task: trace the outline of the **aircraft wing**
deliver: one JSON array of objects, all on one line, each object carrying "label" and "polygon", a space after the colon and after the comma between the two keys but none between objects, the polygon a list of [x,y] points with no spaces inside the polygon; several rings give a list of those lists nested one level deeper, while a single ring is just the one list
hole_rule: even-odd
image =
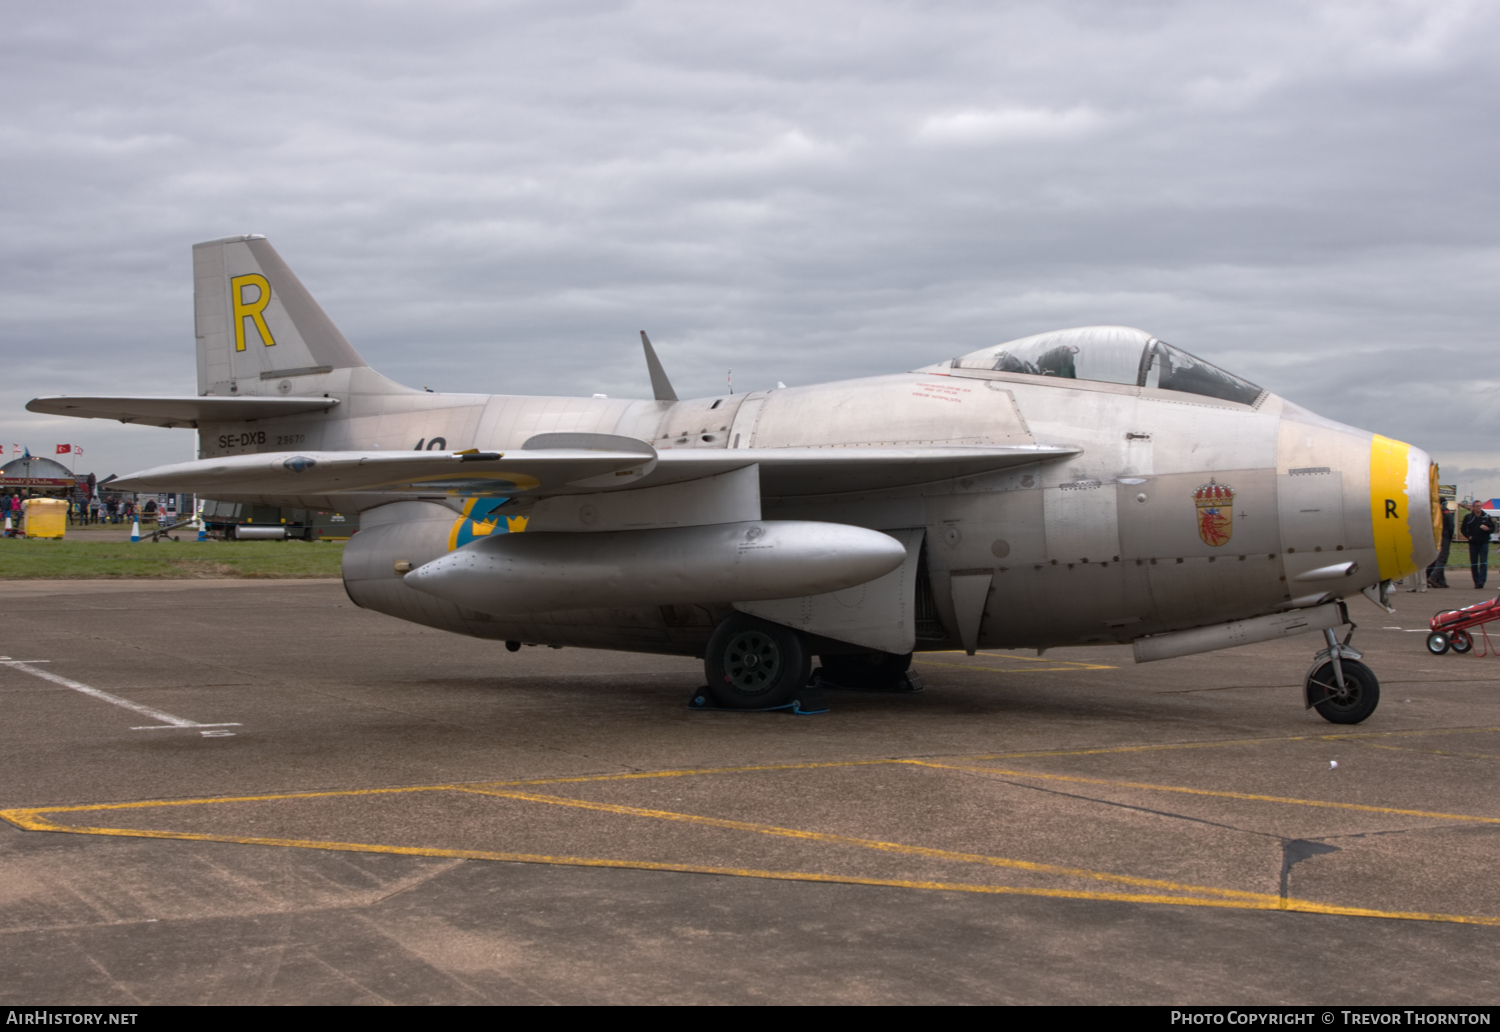
[{"label": "aircraft wing", "polygon": [[115,419],[121,422],[167,427],[196,427],[201,423],[218,423],[253,420],[329,409],[339,403],[337,399],[322,397],[256,397],[208,396],[146,397],[84,397],[53,396],[33,399],[26,406],[27,410],[38,413],[85,418]]},{"label": "aircraft wing", "polygon": [[[325,495],[351,492],[481,496],[541,495],[564,492],[569,487],[594,491],[637,484],[654,457],[640,453],[567,449],[521,450],[503,452],[316,452],[257,453],[160,466],[111,481],[110,489],[126,491],[190,491],[204,494]],[[603,478],[603,484],[588,483]]]},{"label": "aircraft wing", "polygon": [[[111,482],[112,489],[128,491],[189,491],[209,495],[326,495],[344,493],[406,493],[469,496],[545,496],[618,490],[700,479],[753,465],[760,466],[763,495],[798,495],[844,493],[936,482],[1079,454],[1078,448],[1042,446],[895,448],[812,448],[655,451],[647,443],[621,438],[604,438],[609,447],[532,447],[500,452],[297,452],[248,454],[155,467]],[[584,445],[586,435],[551,435],[559,445],[572,438]],[[528,445],[552,443],[535,438]]]},{"label": "aircraft wing", "polygon": [[1039,445],[993,446],[792,448],[716,450],[706,449],[662,450],[650,483],[663,483],[718,474],[754,463],[760,466],[761,491],[764,496],[824,495],[886,489],[957,479],[1029,464],[1067,458],[1082,452],[1078,447]]}]

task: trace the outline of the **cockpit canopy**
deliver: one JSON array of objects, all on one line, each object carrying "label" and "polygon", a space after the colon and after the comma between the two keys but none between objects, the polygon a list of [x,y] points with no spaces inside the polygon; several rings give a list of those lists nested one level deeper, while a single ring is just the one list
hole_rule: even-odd
[{"label": "cockpit canopy", "polygon": [[998,371],[1121,384],[1185,392],[1253,406],[1264,393],[1263,389],[1133,327],[1095,326],[1047,332],[975,351],[945,363],[949,368]]}]

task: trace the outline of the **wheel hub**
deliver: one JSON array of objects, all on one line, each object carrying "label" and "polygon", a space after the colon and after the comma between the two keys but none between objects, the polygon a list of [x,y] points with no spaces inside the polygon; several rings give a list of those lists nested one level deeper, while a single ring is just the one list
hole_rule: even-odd
[{"label": "wheel hub", "polygon": [[747,694],[757,694],[771,688],[781,673],[783,662],[780,648],[770,636],[758,631],[744,631],[731,638],[725,649],[724,658],[725,679],[736,689]]},{"label": "wheel hub", "polygon": [[1358,677],[1352,670],[1344,670],[1344,685],[1340,686],[1334,676],[1332,666],[1324,667],[1323,677],[1313,679],[1326,693],[1322,704],[1337,710],[1351,710],[1361,703],[1362,686]]}]

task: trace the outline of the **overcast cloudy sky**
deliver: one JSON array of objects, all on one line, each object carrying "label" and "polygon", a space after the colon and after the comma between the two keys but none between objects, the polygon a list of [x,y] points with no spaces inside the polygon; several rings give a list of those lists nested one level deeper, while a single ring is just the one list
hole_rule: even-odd
[{"label": "overcast cloudy sky", "polygon": [[35,394],[193,393],[190,244],[242,231],[266,234],[374,367],[402,381],[441,390],[648,396],[636,331],[649,330],[682,396],[719,392],[731,367],[737,390],[902,370],[1044,329],[1103,322],[1137,325],[1331,417],[1426,446],[1466,490],[1500,495],[1499,206],[1500,6],[1473,2],[1230,3],[706,2],[78,2],[54,5],[0,1],[0,436],[47,455],[63,440],[87,447],[80,468],[106,475],[191,456],[191,433],[37,417],[21,408]]}]

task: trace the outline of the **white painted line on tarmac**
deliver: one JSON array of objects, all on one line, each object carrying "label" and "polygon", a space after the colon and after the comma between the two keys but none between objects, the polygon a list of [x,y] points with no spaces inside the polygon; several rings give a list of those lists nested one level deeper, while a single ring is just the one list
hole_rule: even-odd
[{"label": "white painted line on tarmac", "polygon": [[[139,704],[85,684],[75,681],[35,668],[33,664],[51,662],[46,660],[15,661],[6,656],[0,656],[0,664],[31,674],[40,678],[163,722],[159,725],[130,728],[136,730],[184,728],[220,728],[243,726],[238,723],[203,724],[183,719],[153,708]],[[232,736],[234,732],[216,731],[202,731],[204,737],[217,737]]]}]

